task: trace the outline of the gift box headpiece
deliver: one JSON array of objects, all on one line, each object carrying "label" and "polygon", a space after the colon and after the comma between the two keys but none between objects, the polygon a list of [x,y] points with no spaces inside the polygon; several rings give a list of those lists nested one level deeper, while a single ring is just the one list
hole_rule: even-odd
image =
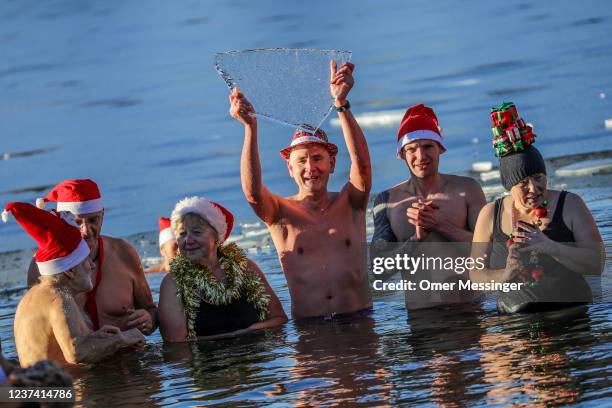
[{"label": "gift box headpiece", "polygon": [[531,126],[527,125],[523,119],[519,118],[516,106],[511,102],[502,102],[501,106],[492,108],[490,114],[493,124],[492,130],[493,134],[493,138],[492,142],[497,157],[502,157],[510,153],[522,151],[527,147],[534,143],[536,137]]}]

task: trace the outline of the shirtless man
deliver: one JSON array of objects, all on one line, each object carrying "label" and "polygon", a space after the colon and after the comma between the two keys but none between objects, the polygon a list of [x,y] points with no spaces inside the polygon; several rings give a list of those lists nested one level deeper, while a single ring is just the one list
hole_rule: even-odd
[{"label": "shirtless man", "polygon": [[291,145],[281,151],[281,156],[286,159],[289,173],[298,186],[298,194],[284,198],[273,194],[263,185],[257,139],[257,123],[252,105],[235,88],[230,97],[230,114],[245,126],[244,142],[241,159],[241,179],[244,194],[257,215],[266,223],[278,253],[280,263],[287,280],[292,302],[292,314],[295,319],[350,313],[370,308],[372,304],[366,271],[365,236],[365,215],[371,183],[371,172],[369,154],[364,136],[353,116],[346,98],[354,83],[352,72],[355,65],[348,63],[336,70],[336,61],[330,61],[330,91],[336,98],[335,103],[351,162],[349,181],[340,192],[327,192],[328,177],[334,170],[337,147],[329,142],[323,130],[309,131],[306,125],[296,131]]},{"label": "shirtless man", "polygon": [[115,326],[105,325],[99,330],[92,332],[75,300],[75,295],[91,290],[92,286],[91,276],[93,264],[89,257],[90,250],[86,242],[82,239],[78,230],[57,216],[26,203],[10,203],[4,212],[13,214],[19,224],[40,244],[35,255],[35,261],[41,274],[40,283],[29,289],[19,303],[15,315],[14,327],[15,343],[21,366],[26,367],[34,364],[41,360],[51,359],[64,364],[88,363],[97,361],[123,348],[141,345],[145,342],[141,332],[134,328],[124,332]]},{"label": "shirtless man", "polygon": [[156,264],[151,266],[145,270],[145,273],[162,272],[169,272],[170,268],[169,262],[176,256],[178,248],[177,242],[171,228],[171,220],[166,217],[159,217],[159,246],[160,254],[162,257],[162,261]]},{"label": "shirtless man", "polygon": [[[139,257],[134,248],[123,240],[101,235],[104,212],[98,187],[91,179],[65,180],[59,184],[45,197],[44,201],[57,202],[57,211],[79,227],[82,237],[90,248],[95,267],[92,277],[94,284],[93,290],[85,294],[79,294],[76,299],[79,305],[84,305],[94,330],[106,325],[112,325],[124,330],[135,328],[148,335],[155,331],[157,310],[152,298],[150,289],[146,281]],[[28,273],[28,286],[31,287],[38,282],[39,273],[36,263],[32,260]],[[43,200],[39,199],[36,206],[44,207]]]},{"label": "shirtless man", "polygon": [[[397,158],[405,161],[411,174],[409,179],[377,195],[373,207],[375,230],[371,243],[379,241],[390,242],[423,241],[428,242],[471,242],[476,221],[480,210],[487,201],[479,184],[472,178],[438,173],[439,156],[446,151],[436,115],[431,109],[420,104],[408,108],[398,131],[397,150]],[[407,306],[416,308],[434,305],[429,302],[413,302],[406,291]],[[428,244],[425,248],[433,252],[434,244]],[[431,255],[444,257],[453,255],[437,253]],[[445,250],[454,250],[446,246],[437,246]],[[469,256],[469,249],[466,245],[467,252],[464,256]]]}]

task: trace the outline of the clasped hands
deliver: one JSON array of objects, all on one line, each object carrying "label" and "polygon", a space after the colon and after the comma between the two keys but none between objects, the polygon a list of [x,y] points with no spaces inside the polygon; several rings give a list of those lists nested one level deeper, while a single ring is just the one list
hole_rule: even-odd
[{"label": "clasped hands", "polygon": [[406,211],[408,222],[416,227],[418,231],[409,239],[412,241],[421,241],[425,239],[427,235],[427,231],[434,231],[439,227],[438,206],[432,202],[434,200],[426,200],[420,198],[412,204]]}]

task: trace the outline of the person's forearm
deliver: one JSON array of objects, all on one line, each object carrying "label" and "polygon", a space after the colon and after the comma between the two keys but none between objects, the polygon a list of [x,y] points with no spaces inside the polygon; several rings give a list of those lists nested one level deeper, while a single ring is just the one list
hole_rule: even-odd
[{"label": "person's forearm", "polygon": [[75,340],[75,353],[73,358],[66,358],[67,362],[76,364],[83,363],[94,363],[114,353],[123,347],[124,343],[119,334],[108,337],[97,337],[94,332],[88,335]]},{"label": "person's forearm", "polygon": [[252,204],[259,201],[262,187],[262,175],[257,136],[257,124],[245,126],[244,142],[241,157],[241,162],[240,166],[241,180],[243,191],[248,201]]},{"label": "person's forearm", "polygon": [[246,329],[246,330],[251,331],[257,330],[274,327],[281,325],[287,322],[288,320],[286,316],[275,316],[277,317],[272,317],[266,321],[260,322],[253,324]]},{"label": "person's forearm", "polygon": [[371,187],[371,168],[370,157],[366,140],[364,135],[361,129],[350,110],[338,113],[339,118],[348,152],[351,160],[351,178],[353,179],[358,175],[361,180],[361,185],[355,185],[358,189],[365,192],[369,192]]},{"label": "person's forearm", "polygon": [[582,275],[601,275],[603,267],[602,245],[598,248],[587,248],[568,245],[553,241],[550,242],[551,248],[547,252],[550,256],[569,269]]}]

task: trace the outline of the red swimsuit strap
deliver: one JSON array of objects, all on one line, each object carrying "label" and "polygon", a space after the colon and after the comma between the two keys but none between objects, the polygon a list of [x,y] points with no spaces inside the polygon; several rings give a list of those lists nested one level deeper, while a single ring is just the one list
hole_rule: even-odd
[{"label": "red swimsuit strap", "polygon": [[102,278],[102,269],[104,257],[104,250],[102,237],[100,237],[98,241],[98,248],[99,252],[98,257],[98,263],[96,276],[96,280],[94,286],[91,291],[87,292],[86,307],[89,315],[92,322],[94,332],[100,328],[99,324],[99,320],[97,308],[96,297],[96,293]]}]

